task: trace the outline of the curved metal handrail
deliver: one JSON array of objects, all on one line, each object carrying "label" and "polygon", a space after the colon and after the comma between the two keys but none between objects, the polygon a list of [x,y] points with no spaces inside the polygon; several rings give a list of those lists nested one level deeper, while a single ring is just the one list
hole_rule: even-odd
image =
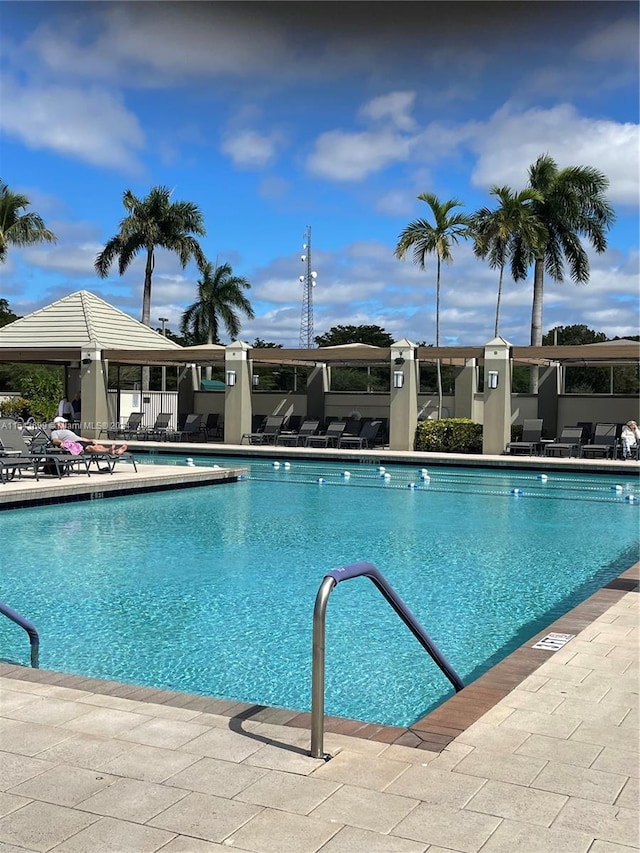
[{"label": "curved metal handrail", "polygon": [[326,609],[330,593],[339,582],[358,577],[368,577],[374,584],[449,680],[457,692],[464,688],[463,682],[409,609],[395,592],[378,569],[372,563],[360,562],[332,570],[325,575],[318,591],[314,608],[313,624],[312,675],[311,757],[327,759],[331,757],[323,752],[325,637]]},{"label": "curved metal handrail", "polygon": [[5,616],[25,630],[29,636],[31,653],[31,666],[38,669],[39,663],[39,635],[35,626],[27,619],[4,603],[0,601],[0,614]]}]

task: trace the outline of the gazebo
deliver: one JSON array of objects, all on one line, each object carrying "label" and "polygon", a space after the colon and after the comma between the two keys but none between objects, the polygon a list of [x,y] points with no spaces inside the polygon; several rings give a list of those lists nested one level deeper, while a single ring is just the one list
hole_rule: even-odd
[{"label": "gazebo", "polygon": [[0,329],[0,361],[57,364],[65,367],[65,391],[70,398],[80,390],[82,396],[83,432],[97,438],[101,429],[108,426],[107,388],[108,360],[104,354],[113,349],[138,356],[146,352],[181,352],[183,348],[88,291],[77,291]]}]

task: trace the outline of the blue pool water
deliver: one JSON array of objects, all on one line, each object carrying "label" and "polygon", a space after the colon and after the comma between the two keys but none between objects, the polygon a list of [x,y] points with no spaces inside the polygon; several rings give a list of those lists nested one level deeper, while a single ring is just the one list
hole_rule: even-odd
[{"label": "blue pool water", "polygon": [[[1,513],[0,598],[32,620],[40,630],[42,668],[302,710],[310,708],[311,638],[314,597],[327,570],[363,559],[376,564],[467,683],[638,559],[638,505],[628,498],[639,493],[634,477],[549,473],[546,483],[535,473],[445,468],[431,468],[429,481],[420,480],[420,468],[389,466],[387,481],[373,464],[352,464],[345,478],[345,464],[291,462],[276,469],[270,460],[196,459],[196,464],[239,464],[251,469],[246,481],[234,484]],[[327,617],[325,713],[387,724],[409,725],[452,693],[450,685],[369,581],[360,579],[339,585],[330,596]],[[7,620],[0,620],[0,658],[28,663],[27,635]]]}]

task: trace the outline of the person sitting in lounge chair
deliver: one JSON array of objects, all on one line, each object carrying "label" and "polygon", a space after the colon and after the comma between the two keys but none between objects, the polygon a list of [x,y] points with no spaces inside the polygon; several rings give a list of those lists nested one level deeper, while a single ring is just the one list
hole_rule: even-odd
[{"label": "person sitting in lounge chair", "polygon": [[637,449],[638,444],[640,441],[640,430],[636,422],[631,420],[623,426],[620,436],[622,446],[623,458],[626,459],[632,457],[632,450]]},{"label": "person sitting in lounge chair", "polygon": [[79,436],[71,430],[67,428],[68,421],[63,416],[59,416],[54,419],[55,428],[51,434],[51,438],[54,445],[69,449],[73,452],[73,449],[66,446],[67,442],[75,443],[82,446],[82,452],[89,453],[96,453],[116,455],[121,455],[127,451],[127,444],[125,443],[118,445],[114,442],[108,446],[100,443],[93,439]]}]

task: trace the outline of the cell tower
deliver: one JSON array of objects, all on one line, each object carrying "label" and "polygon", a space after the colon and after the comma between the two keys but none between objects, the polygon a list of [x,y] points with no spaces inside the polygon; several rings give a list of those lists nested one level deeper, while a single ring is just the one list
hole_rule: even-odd
[{"label": "cell tower", "polygon": [[304,235],[303,253],[300,260],[305,264],[305,274],[298,277],[303,286],[303,293],[299,344],[300,348],[309,349],[314,347],[313,295],[313,288],[316,284],[317,273],[311,269],[311,227],[307,226]]}]

